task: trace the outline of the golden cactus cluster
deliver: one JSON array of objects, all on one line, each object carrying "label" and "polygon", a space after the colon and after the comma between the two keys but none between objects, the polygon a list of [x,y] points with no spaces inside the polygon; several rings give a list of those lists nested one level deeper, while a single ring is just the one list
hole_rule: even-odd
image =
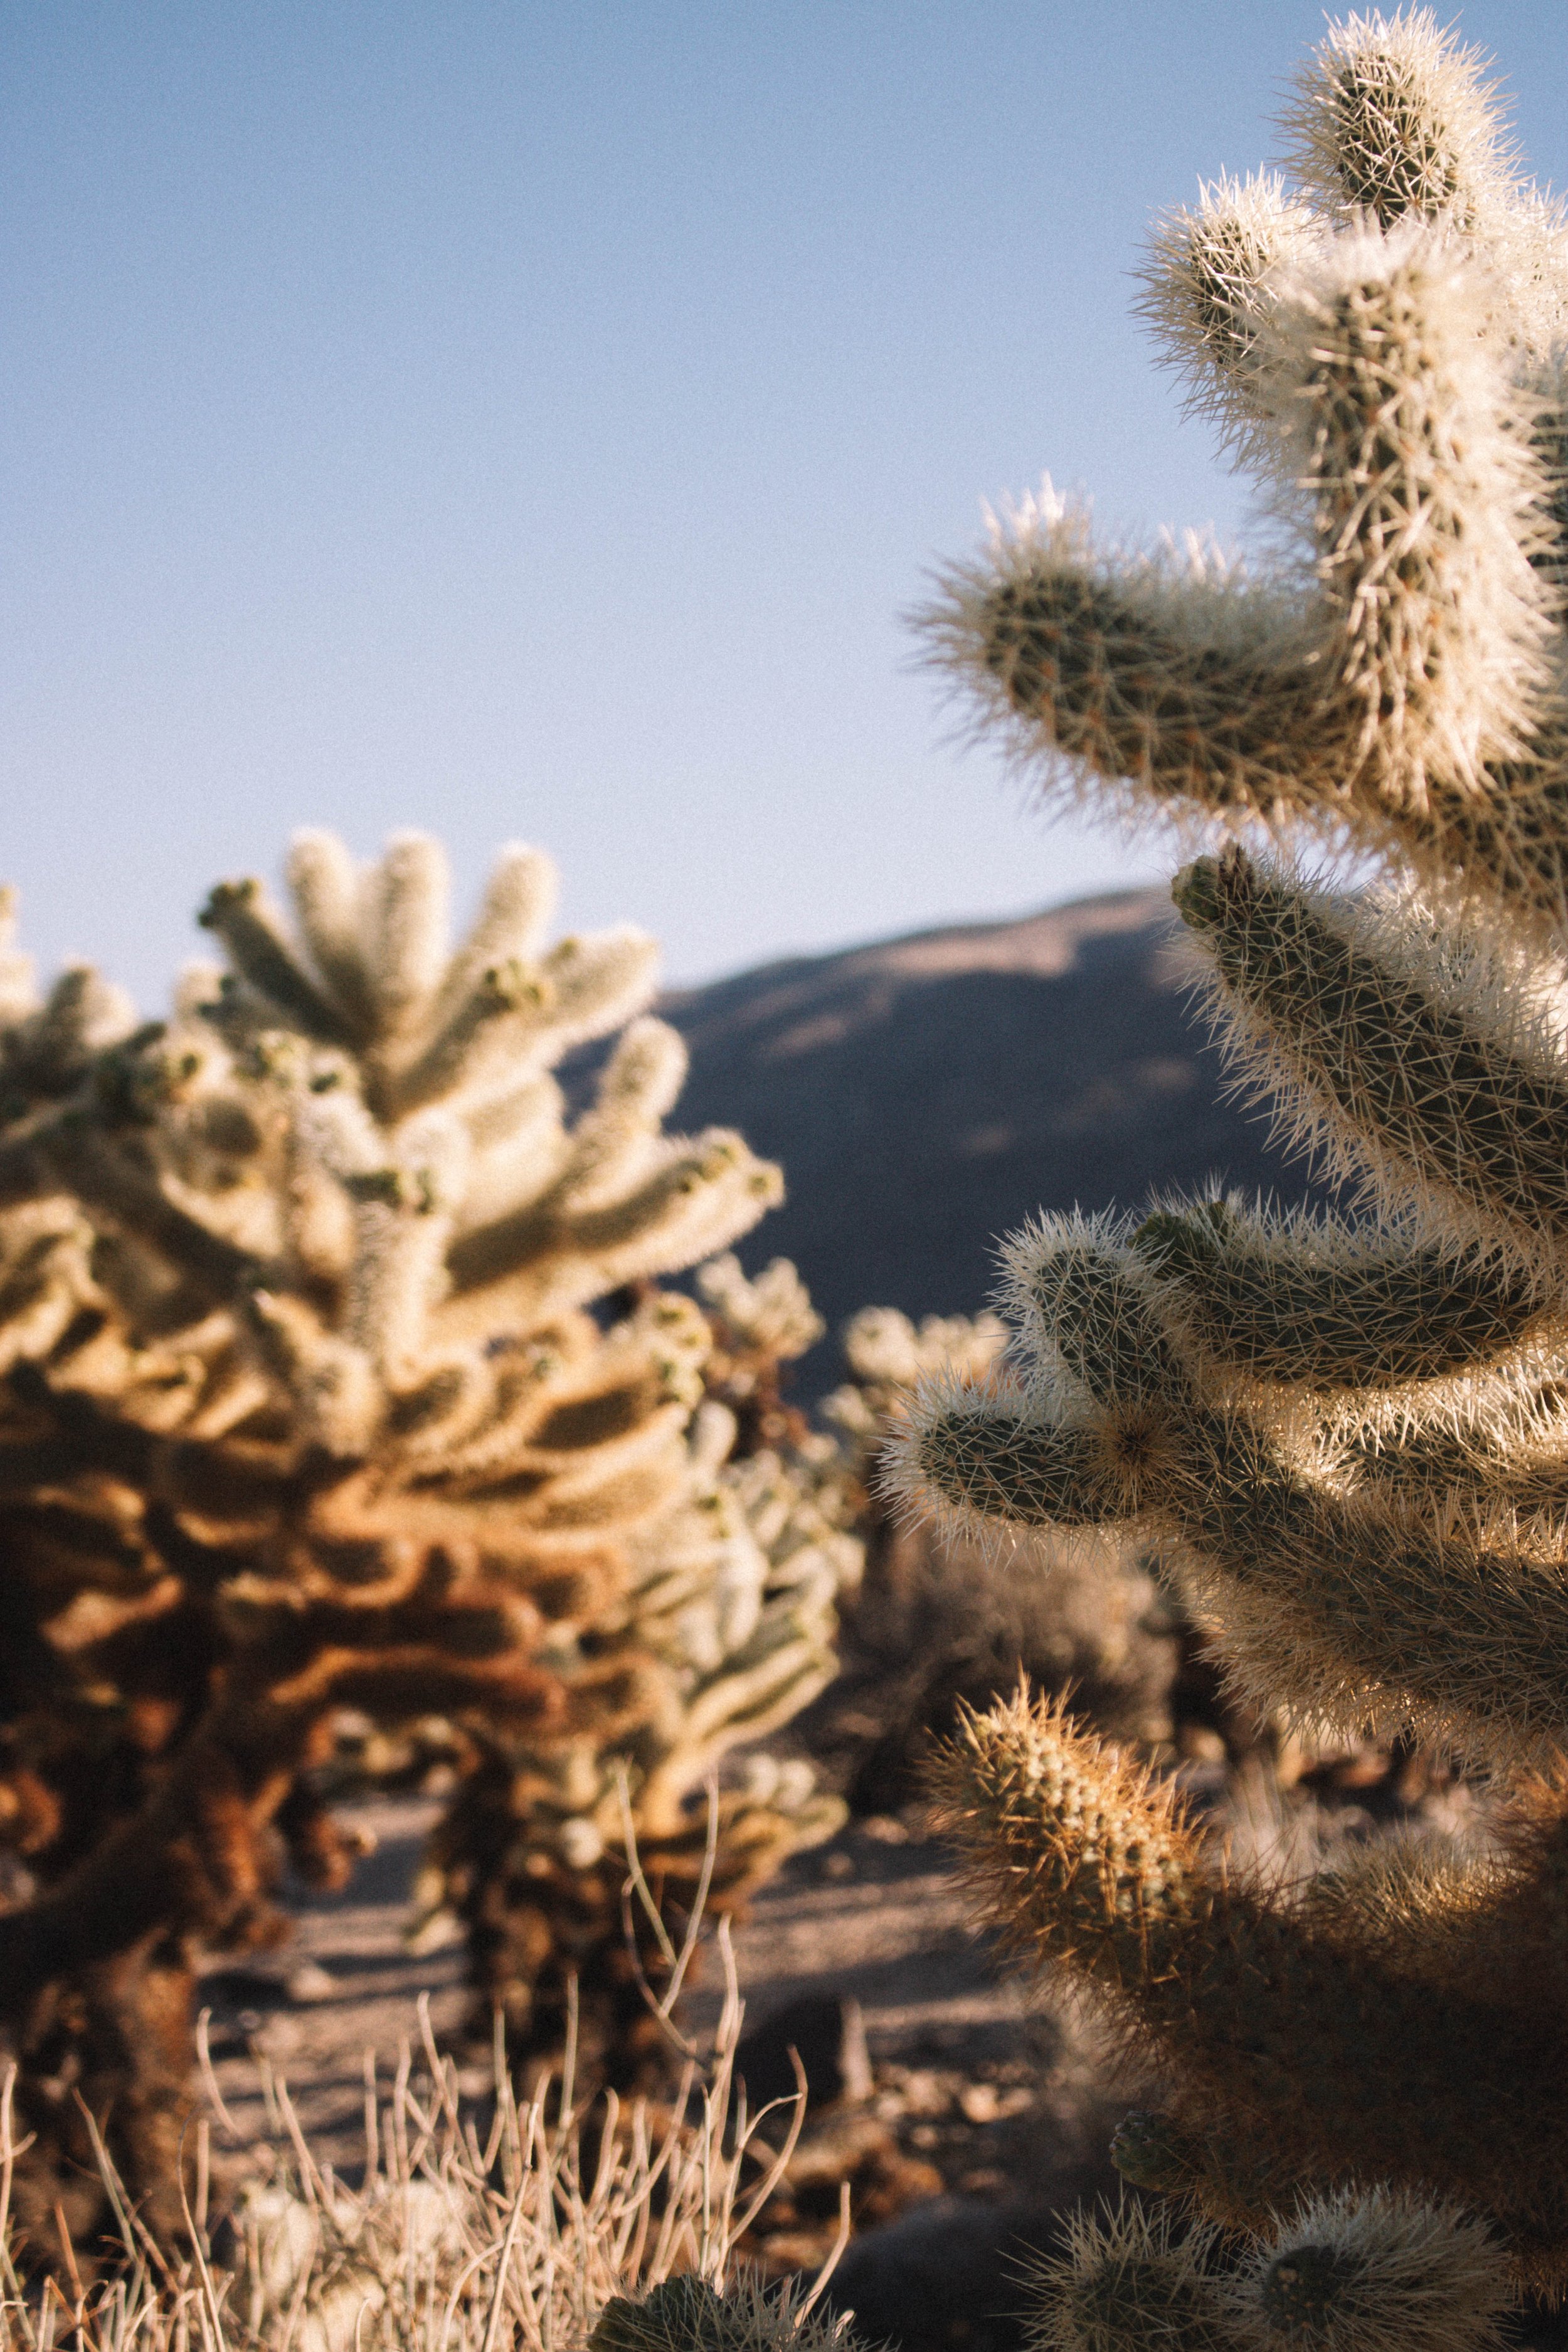
[{"label": "golden cactus cluster", "polygon": [[[46,2198],[83,2177],[81,2103],[114,2116],[118,2160],[135,2187],[174,2180],[192,1964],[201,1948],[267,1939],[279,1848],[330,1884],[349,1867],[312,1775],[344,1706],[384,1724],[443,1712],[495,1773],[533,1874],[532,1937],[510,1954],[536,1979],[591,1966],[584,1887],[625,1875],[625,1804],[650,1848],[704,1846],[684,1809],[723,1751],[788,1717],[832,1673],[833,1592],[847,1553],[784,1543],[752,1465],[730,1466],[736,1423],[703,1394],[714,1333],[699,1305],[657,1283],[729,1244],[781,1196],[780,1176],[731,1132],[665,1133],[686,1061],[677,1033],[643,1012],[655,982],[655,944],[632,929],[549,942],[554,869],[536,850],[504,851],[466,937],[448,938],[447,863],[435,841],[405,835],[363,869],[328,835],[293,843],[286,913],[253,881],[220,886],[203,914],[227,963],[184,976],[170,1019],[147,1024],[92,971],[68,971],[40,1000],[8,935],[0,966],[0,1515],[5,1548],[0,1822],[17,1900],[0,1915],[0,2016],[21,2074]],[[807,1786],[763,1790],[726,1801],[715,1901],[833,1822]],[[555,1070],[571,1049],[613,1036],[588,1102],[574,1115]]]}]

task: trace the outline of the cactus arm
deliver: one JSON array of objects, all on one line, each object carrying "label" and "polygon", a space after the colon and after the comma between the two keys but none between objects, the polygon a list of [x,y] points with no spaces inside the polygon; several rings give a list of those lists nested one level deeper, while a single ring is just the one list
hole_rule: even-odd
[{"label": "cactus arm", "polygon": [[552,1058],[578,1045],[604,1035],[641,1011],[655,990],[660,953],[658,942],[634,927],[625,926],[584,940],[569,934],[550,951],[541,966],[552,992]]},{"label": "cactus arm", "polygon": [[1046,1216],[1010,1239],[1004,1253],[1004,1300],[1020,1325],[1025,1346],[1047,1363],[1054,1355],[1098,1406],[1113,1410],[1173,1409],[1190,1387],[1180,1347],[1157,1313],[1153,1286],[1113,1221]]},{"label": "cactus arm", "polygon": [[369,879],[361,919],[365,966],[373,1000],[378,1041],[398,1037],[420,1026],[447,966],[447,906],[450,875],[441,845],[429,836],[411,830],[393,836]]},{"label": "cactus arm", "polygon": [[737,1132],[714,1129],[685,1144],[676,1144],[662,1165],[619,1197],[566,1211],[563,1223],[572,1247],[615,1267],[614,1282],[705,1256],[724,1244],[702,1238],[693,1245],[687,1234],[729,1224],[732,1216],[745,1216],[726,1237],[734,1238],[783,1197],[783,1177],[773,1164],[755,1160]]},{"label": "cactus arm", "polygon": [[1407,1978],[1358,1944],[1310,1930],[1244,1882],[1212,1878],[1173,1798],[1118,1752],[1078,1735],[1058,1707],[1020,1698],[984,1717],[968,1717],[934,1768],[935,1802],[990,1922],[1032,1968],[1059,1967],[1098,1997],[1131,2053],[1162,2066],[1177,2063],[1200,2138],[1266,2138],[1296,2179],[1413,2177],[1427,2192],[1480,2201],[1522,2223],[1546,2185],[1521,2180],[1509,2151],[1531,2144],[1550,2025],[1492,2008],[1462,1980],[1438,1990]]},{"label": "cactus arm", "polygon": [[1186,1579],[1202,1603],[1234,1619],[1233,1675],[1256,1696],[1268,1686],[1301,1712],[1353,1737],[1369,1723],[1485,1754],[1507,1769],[1568,1739],[1568,1578],[1561,1565],[1468,1533],[1462,1523],[1445,1533],[1416,1510],[1369,1496],[1347,1503],[1279,1458],[1265,1436],[1239,1416],[1208,1421],[1193,1443],[1171,1517],[1187,1548]]},{"label": "cactus arm", "polygon": [[1489,1006],[1435,971],[1394,962],[1385,929],[1264,872],[1234,849],[1185,868],[1173,887],[1177,906],[1199,942],[1239,1064],[1284,1097],[1297,1135],[1323,1141],[1342,1169],[1372,1174],[1384,1198],[1429,1205],[1462,1239],[1494,1244],[1503,1233],[1527,1259],[1568,1244],[1568,1073],[1555,1042],[1513,1011],[1512,1034]]},{"label": "cactus arm", "polygon": [[588,1206],[612,1202],[659,1158],[661,1122],[673,1106],[688,1074],[688,1054],[682,1038],[666,1024],[645,1016],[627,1026],[600,1076],[594,1107],[580,1118],[573,1135],[571,1154],[556,1192],[567,1213],[578,1215]]},{"label": "cactus arm", "polygon": [[1287,196],[1278,175],[1258,174],[1240,183],[1225,178],[1202,190],[1196,208],[1177,208],[1158,223],[1141,276],[1144,290],[1139,307],[1187,393],[1187,414],[1214,418],[1236,458],[1269,458],[1271,406],[1264,367],[1264,322],[1274,303],[1273,284],[1283,268],[1310,257],[1319,227],[1309,207]]},{"label": "cactus arm", "polygon": [[1125,564],[1112,552],[1096,552],[1085,516],[1049,493],[995,530],[986,557],[945,574],[941,599],[917,618],[934,656],[974,699],[980,722],[999,726],[1021,766],[1037,766],[1046,789],[1061,797],[1085,768],[1100,782],[1126,786],[1131,809],[1146,799],[1165,809],[1193,807],[1237,821],[1338,813],[1348,761],[1331,728],[1312,730],[1317,682],[1309,665],[1300,610],[1293,598],[1226,577],[1211,560],[1193,560],[1184,570],[1151,559]]},{"label": "cactus arm", "polygon": [[1393,1386],[1476,1368],[1519,1346],[1556,1318],[1549,1297],[1524,1267],[1415,1233],[1331,1221],[1273,1217],[1229,1200],[1155,1211],[1137,1229],[1132,1244],[1155,1273],[1161,1295],[1188,1344],[1212,1363],[1257,1380],[1322,1391]]},{"label": "cactus arm", "polygon": [[968,1524],[1013,1522],[1026,1527],[1070,1528],[1136,1521],[1148,1511],[1147,1498],[1129,1486],[1097,1433],[1038,1420],[1017,1405],[969,1390],[937,1402],[927,1397],[889,1448],[889,1476],[903,1499],[916,1509],[935,1507]]},{"label": "cactus arm", "polygon": [[351,1047],[360,1041],[353,1026],[306,972],[278,914],[258,881],[247,879],[216,886],[197,919],[221,940],[239,974],[279,1013],[308,1036],[326,1044]]},{"label": "cactus arm", "polygon": [[[520,1069],[556,1060],[574,1046],[598,1037],[641,1011],[653,989],[658,960],[657,943],[635,929],[625,928],[586,940],[566,939],[545,957],[504,955],[476,968],[467,948],[454,960],[424,1026],[409,1041],[413,1049],[378,1075],[385,1116],[398,1119],[437,1097],[472,1096],[478,1105],[498,1087],[515,1091]],[[518,908],[518,929],[526,929]]]},{"label": "cactus arm", "polygon": [[481,971],[414,1061],[386,1075],[385,1107],[389,1117],[400,1118],[433,1101],[458,1095],[500,1066],[508,1054],[525,1063],[536,1055],[549,1003],[548,986],[538,966],[509,959]]},{"label": "cactus arm", "polygon": [[1247,2343],[1352,2342],[1379,2352],[1500,2352],[1510,2337],[1500,2323],[1517,2302],[1517,2274],[1508,2249],[1484,2221],[1452,2197],[1433,2199],[1381,2186],[1344,2189],[1298,2200],[1295,2210],[1277,2217],[1231,2283],[1227,2300],[1231,2321]]},{"label": "cactus arm", "polygon": [[559,882],[553,861],[543,852],[515,842],[501,849],[493,866],[479,910],[471,929],[450,961],[441,982],[435,1019],[448,1019],[481,983],[488,972],[510,964],[531,966],[537,960],[558,898]]},{"label": "cactus arm", "polygon": [[369,1035],[374,1024],[373,995],[360,930],[360,877],[355,862],[344,844],[325,830],[307,829],[297,833],[290,842],[286,866],[287,879],[301,936],[314,967],[333,1000],[342,1007],[359,1033]]},{"label": "cactus arm", "polygon": [[1026,1401],[1007,1390],[924,1392],[911,1415],[896,1475],[908,1495],[951,1503],[961,1513],[1048,1524],[1066,1452],[1084,1483],[1068,1493],[1073,1505],[1110,1491],[1109,1518],[1142,1517],[1183,1548],[1184,1575],[1203,1605],[1229,1624],[1233,1672],[1255,1692],[1269,1691],[1354,1735],[1370,1720],[1479,1746],[1508,1762],[1568,1735],[1568,1575],[1559,1563],[1436,1523],[1387,1497],[1345,1498],[1302,1453],[1300,1432],[1272,1429],[1216,1395],[1206,1399],[1177,1359],[1147,1276],[1134,1252],[1094,1226],[1062,1219],[1020,1237],[1011,1255],[1013,1300],[1036,1315],[1088,1402],[1063,1394]]},{"label": "cactus arm", "polygon": [[686,1265],[738,1238],[783,1196],[777,1168],[755,1159],[736,1134],[716,1129],[690,1140],[667,1142],[651,1174],[639,1177],[621,1198],[588,1203],[574,1213],[561,1198],[560,1188],[519,1211],[458,1234],[447,1260],[456,1297],[476,1312],[479,1298],[515,1277],[517,1295],[530,1297],[530,1313],[559,1312],[604,1289]]},{"label": "cactus arm", "polygon": [[1550,700],[1545,663],[1550,593],[1529,557],[1545,527],[1546,485],[1516,419],[1518,402],[1481,335],[1485,299],[1441,239],[1364,234],[1304,265],[1283,285],[1261,322],[1283,461],[1307,486],[1318,591],[1305,602],[1148,559],[1097,556],[1082,519],[1053,499],[1026,509],[977,568],[950,576],[945,597],[923,617],[935,652],[1050,781],[1064,758],[1152,801],[1237,819],[1357,821],[1413,852],[1433,836],[1432,786],[1471,798],[1488,794],[1487,761],[1523,757]]},{"label": "cactus arm", "polygon": [[1486,760],[1520,756],[1554,698],[1550,646],[1553,600],[1531,558],[1546,543],[1549,489],[1530,443],[1527,415],[1498,345],[1486,340],[1492,298],[1487,276],[1461,258],[1443,231],[1397,230],[1386,237],[1359,228],[1282,279],[1264,331],[1279,394],[1280,444],[1310,501],[1318,588],[1316,657],[1326,672],[1321,719],[1342,718],[1355,762],[1349,781],[1370,807],[1391,814],[1426,806],[1428,775],[1452,789],[1484,793]]},{"label": "cactus arm", "polygon": [[1447,221],[1472,235],[1487,236],[1521,200],[1521,176],[1481,51],[1459,48],[1439,33],[1428,13],[1412,11],[1392,18],[1354,16],[1335,24],[1299,72],[1283,121],[1293,173],[1301,187],[1343,218],[1373,215],[1384,228],[1407,216]]},{"label": "cactus arm", "polygon": [[1080,2210],[1068,2217],[1063,2242],[1055,2256],[1030,2264],[1030,2343],[1037,2352],[1123,2352],[1123,2347],[1160,2345],[1163,2352],[1243,2352],[1248,2339],[1229,2311],[1217,2262],[1219,2231],[1209,2222],[1178,2231],[1172,2214],[1135,2203],[1100,2213]]}]

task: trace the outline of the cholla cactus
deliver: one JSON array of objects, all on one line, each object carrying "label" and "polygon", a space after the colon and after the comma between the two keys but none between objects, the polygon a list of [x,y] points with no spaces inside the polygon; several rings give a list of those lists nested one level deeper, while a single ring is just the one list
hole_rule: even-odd
[{"label": "cholla cactus", "polygon": [[453,1915],[466,1925],[475,1965],[474,2038],[489,2042],[499,2008],[515,2048],[551,2051],[574,1996],[579,2061],[626,2084],[665,2048],[637,1979],[662,1981],[668,1958],[637,1911],[625,1903],[628,1773],[637,1790],[632,1814],[640,1864],[663,1912],[689,1914],[700,1884],[710,1914],[731,1913],[788,1853],[832,1836],[844,1820],[844,1805],[817,1790],[810,1767],[752,1755],[718,1791],[713,1821],[704,1799],[727,1755],[791,1720],[834,1677],[837,1598],[859,1576],[859,1542],[822,1517],[806,1486],[772,1452],[729,1460],[735,1423],[721,1405],[702,1405],[691,1432],[692,1480],[683,1509],[662,1518],[640,1544],[618,1633],[595,1627],[592,1657],[573,1665],[587,1697],[574,1738],[470,1727],[479,1758],[436,1835],[422,1882],[416,1939]]},{"label": "cholla cactus", "polygon": [[[863,1547],[849,1528],[835,1447],[780,1401],[780,1364],[807,1349],[823,1328],[793,1265],[778,1259],[753,1280],[727,1255],[698,1268],[695,1283],[708,1312],[664,1297],[658,1311],[687,1316],[708,1393],[687,1432],[690,1474],[684,1502],[637,1540],[619,1624],[596,1623],[586,1678],[605,1697],[571,1740],[492,1729],[477,1739],[481,1758],[437,1834],[421,1885],[422,1913],[411,1932],[416,1944],[456,1916],[468,1927],[479,1991],[471,2025],[487,2043],[499,2007],[518,2046],[548,2049],[562,2031],[570,1982],[575,1983],[579,2060],[605,2064],[625,2082],[663,2048],[637,1978],[659,1979],[668,1958],[645,1921],[636,1958],[623,1933],[626,1772],[636,1772],[634,1826],[642,1868],[665,1906],[689,1909],[706,1874],[705,1907],[731,1912],[787,1853],[832,1835],[845,1817],[841,1802],[818,1791],[809,1766],[756,1753],[731,1772],[725,1758],[793,1719],[836,1675],[837,1601],[859,1581]],[[715,1853],[704,1791],[720,1780]]]},{"label": "cholla cactus", "polygon": [[[653,986],[654,944],[631,930],[544,947],[554,875],[536,851],[504,853],[468,939],[449,949],[442,853],[423,835],[401,836],[363,873],[330,835],[302,835],[289,856],[293,929],[250,881],[216,890],[203,919],[228,950],[229,971],[188,978],[171,1023],[143,1027],[92,972],[68,971],[39,1004],[7,948],[0,1054],[0,1294],[7,1647],[0,1819],[38,1883],[35,1898],[0,1916],[3,2011],[26,2067],[29,2121],[74,2153],[74,2089],[115,2112],[119,2161],[135,2185],[172,2174],[192,1945],[264,1935],[274,1832],[320,1877],[345,1869],[305,1772],[343,1703],[384,1719],[445,1709],[530,1757],[550,1850],[583,1864],[605,1791],[581,1785],[585,1753],[626,1766],[633,1807],[664,1833],[715,1744],[786,1713],[830,1671],[831,1612],[819,1592],[767,1601],[764,1558],[721,1490],[724,1430],[694,1423],[711,1334],[694,1305],[649,1285],[745,1231],[780,1193],[778,1175],[727,1132],[674,1139],[660,1128],[685,1071],[676,1034],[637,1013]],[[620,1029],[589,1108],[572,1122],[552,1068],[571,1046]],[[748,1853],[810,1824],[763,1806],[744,1828]],[[694,1678],[672,1680],[662,1642],[701,1659]]]},{"label": "cholla cactus", "polygon": [[[1219,186],[1159,233],[1150,304],[1173,354],[1300,530],[1301,566],[1255,584],[1194,562],[1098,552],[1080,513],[1037,504],[952,588],[935,622],[944,649],[1053,784],[1086,772],[1133,805],[1343,841],[1390,867],[1382,894],[1346,900],[1232,846],[1187,867],[1174,891],[1230,1047],[1289,1126],[1360,1190],[1364,1213],[1317,1221],[1212,1201],[1126,1220],[1046,1219],[1007,1251],[1013,1351],[986,1391],[928,1391],[905,1446],[906,1489],[981,1525],[1142,1529],[1166,1556],[1245,1694],[1334,1732],[1405,1732],[1490,1769],[1499,1796],[1490,1852],[1401,1849],[1315,1881],[1300,1901],[1215,1866],[1171,1793],[1048,1707],[1018,1704],[966,1726],[940,1772],[941,1797],[1001,1924],[1030,1958],[1066,1969],[1100,1997],[1131,2053],[1165,2077],[1168,2109],[1125,2135],[1127,2170],[1270,2242],[1278,2214],[1313,2198],[1310,2260],[1263,2268],[1226,2321],[1323,2346],[1485,2343],[1499,2294],[1474,2282],[1483,2221],[1521,2282],[1555,2296],[1568,2282],[1568,2162],[1557,2092],[1567,2013],[1563,1857],[1568,1818],[1568,1435],[1562,1422],[1568,1150],[1568,781],[1561,595],[1568,542],[1560,345],[1568,270],[1557,212],[1519,182],[1477,63],[1422,14],[1352,19],[1331,33],[1303,77],[1290,124],[1300,186]],[[1160,2333],[1140,2298],[1106,2341]]]}]

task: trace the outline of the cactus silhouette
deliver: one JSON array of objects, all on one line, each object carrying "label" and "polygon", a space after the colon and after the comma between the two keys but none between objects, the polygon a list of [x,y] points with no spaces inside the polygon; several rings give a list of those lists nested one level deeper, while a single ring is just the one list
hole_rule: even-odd
[{"label": "cactus silhouette", "polygon": [[[1290,543],[1256,577],[1202,545],[1147,553],[1098,544],[1085,512],[1047,491],[1007,519],[924,618],[932,650],[1051,798],[1077,792],[1232,838],[1185,866],[1173,891],[1214,1013],[1239,1071],[1346,1188],[1333,1216],[1286,1216],[1232,1199],[1164,1203],[1144,1218],[1047,1218],[1008,1244],[1005,1302],[1013,1344],[983,1390],[929,1384],[910,1419],[899,1474],[905,1496],[982,1528],[1118,1527],[1151,1537],[1244,1695],[1307,1726],[1439,1742],[1490,1779],[1496,1820],[1484,1854],[1400,1846],[1320,1877],[1297,1899],[1215,1865],[1168,1788],[1028,1698],[965,1722],[937,1771],[938,1798],[996,1921],[1019,1952],[1085,1985],[1168,2103],[1124,2126],[1116,2152],[1128,2178],[1257,2241],[1240,2270],[1141,2221],[1081,2233],[1048,2294],[1042,2343],[1268,2340],[1368,2347],[1484,2344],[1509,2291],[1568,2285],[1564,1841],[1568,1834],[1568,1437],[1562,1391],[1568,1294],[1567,736],[1562,593],[1568,568],[1563,343],[1568,250],[1558,210],[1521,180],[1479,63],[1423,11],[1337,26],[1301,73],[1287,124],[1293,179],[1217,184],[1156,231],[1144,307],[1191,398],[1261,482]],[[1288,861],[1330,845],[1382,862],[1380,884],[1347,897]]]},{"label": "cactus silhouette", "polygon": [[[724,1480],[734,1423],[701,1402],[711,1329],[695,1304],[654,1284],[731,1242],[780,1196],[780,1178],[731,1133],[664,1134],[685,1062],[676,1034],[644,1013],[656,948],[633,930],[546,944],[554,872],[537,851],[503,852],[467,939],[448,945],[442,851],[409,834],[363,871],[331,835],[305,834],[289,854],[290,922],[253,881],[220,886],[202,918],[226,950],[227,970],[187,974],[169,1022],[145,1024],[90,970],[68,971],[40,1003],[8,933],[0,962],[0,1496],[6,1635],[0,1691],[0,1824],[22,1899],[0,1913],[0,2013],[34,2144],[16,2210],[37,2235],[59,2196],[78,2237],[90,2233],[96,2175],[82,2105],[110,2118],[111,2149],[134,2193],[174,2202],[194,1963],[202,1949],[266,1942],[280,1925],[267,1900],[281,1847],[317,1881],[338,1883],[350,1864],[311,1779],[342,1706],[385,1723],[437,1711],[510,1759],[512,1797],[544,1862],[525,1964],[546,1979],[563,1952],[591,1978],[582,1884],[605,1880],[626,1802],[650,1843],[692,1838],[683,1804],[719,1752],[804,1704],[832,1670],[832,1570],[779,1571]],[[730,1804],[721,1831],[717,1899],[823,1825],[809,1788]],[[617,1033],[588,1106],[572,1118],[553,1067],[571,1047]]]}]

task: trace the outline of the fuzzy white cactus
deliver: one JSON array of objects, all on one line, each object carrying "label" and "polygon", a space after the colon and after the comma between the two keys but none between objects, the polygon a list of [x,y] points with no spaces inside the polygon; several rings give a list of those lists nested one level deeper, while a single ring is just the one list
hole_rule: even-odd
[{"label": "fuzzy white cactus", "polygon": [[1568,254],[1559,212],[1518,180],[1479,66],[1422,11],[1346,21],[1303,75],[1292,120],[1300,184],[1220,183],[1160,227],[1145,277],[1145,310],[1199,406],[1216,412],[1239,456],[1262,470],[1299,555],[1249,575],[1202,551],[1144,553],[1096,543],[1086,509],[1047,493],[998,521],[985,554],[954,572],[926,621],[934,653],[1058,801],[1093,779],[1096,806],[1311,830],[1322,840],[1383,846],[1446,892],[1497,903],[1549,931],[1564,903],[1560,810],[1568,786],[1557,597],[1562,466],[1561,336],[1568,301]]},{"label": "fuzzy white cactus", "polygon": [[1321,1221],[1210,1199],[1123,1217],[1045,1218],[1007,1247],[1008,1356],[985,1386],[929,1385],[902,1443],[905,1492],[981,1528],[1124,1528],[1153,1540],[1241,1691],[1302,1726],[1439,1742],[1492,1780],[1489,1853],[1410,1853],[1332,1874],[1299,1900],[1215,1859],[1172,1792],[1042,1703],[967,1720],[940,1771],[941,1796],[996,1920],[1031,1958],[1075,1975],[1158,2079],[1168,2112],[1128,2128],[1119,2158],[1139,2185],[1189,2199],[1253,2247],[1227,2283],[1211,2245],[1133,2221],[1081,2232],[1044,2341],[1480,2347],[1521,2287],[1559,2298],[1568,2282],[1568,2167],[1554,2082],[1568,1995],[1561,1963],[1568,1706],[1568,1444],[1562,1408],[1568,1308],[1568,467],[1562,375],[1568,262],[1560,209],[1523,184],[1479,62],[1423,9],[1337,26],[1300,79],[1288,124],[1295,181],[1219,184],[1158,230],[1144,300],[1169,355],[1294,535],[1294,550],[1255,579],[1209,558],[1119,554],[1096,544],[1084,512],[1047,498],[1003,526],[929,618],[938,652],[1054,796],[1086,785],[1097,803],[1384,862],[1380,887],[1352,899],[1231,843],[1187,866],[1173,891],[1218,1027],[1288,1133],[1321,1150],[1348,1199]]}]

